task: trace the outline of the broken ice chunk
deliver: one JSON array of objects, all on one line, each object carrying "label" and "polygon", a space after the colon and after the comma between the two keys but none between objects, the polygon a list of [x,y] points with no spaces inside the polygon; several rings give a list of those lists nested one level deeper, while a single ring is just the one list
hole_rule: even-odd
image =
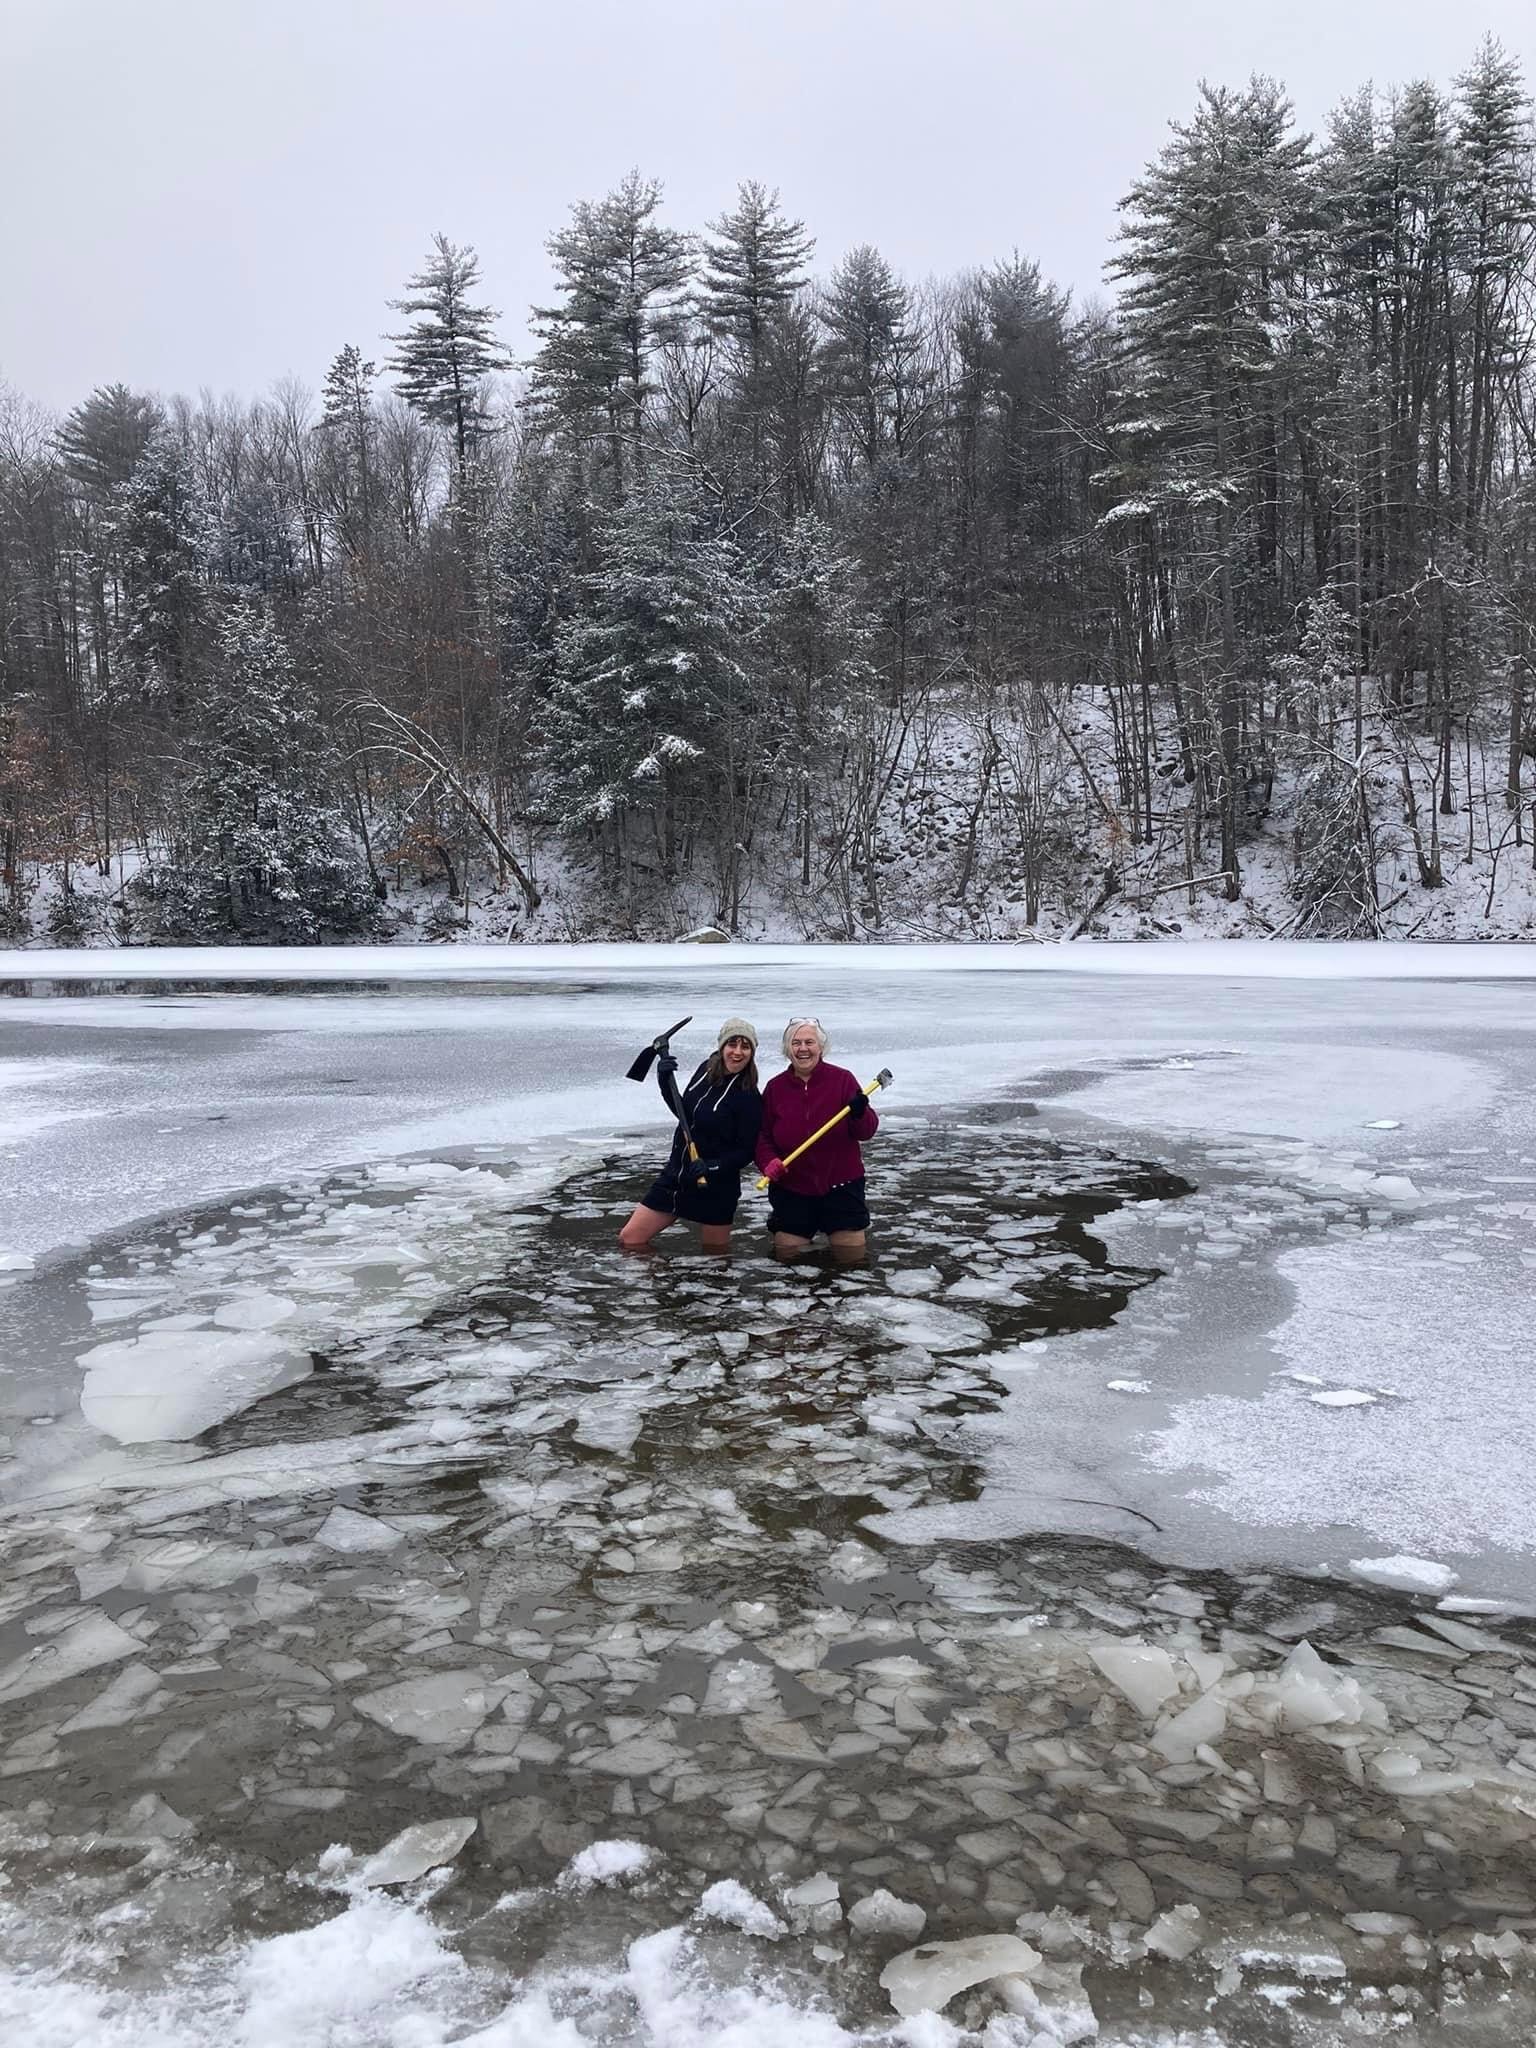
[{"label": "broken ice chunk", "polygon": [[1308,1399],[1317,1405],[1333,1408],[1354,1407],[1373,1404],[1380,1398],[1376,1394],[1358,1389],[1347,1388],[1330,1390],[1309,1395]]},{"label": "broken ice chunk", "polygon": [[779,1940],[787,1931],[786,1925],[760,1900],[734,1879],[725,1879],[712,1884],[701,1897],[697,1911],[700,1917],[760,1938]]},{"label": "broken ice chunk", "polygon": [[87,1421],[122,1444],[190,1440],[270,1393],[309,1376],[309,1358],[264,1335],[197,1331],[162,1331],[132,1339],[110,1342],[87,1349],[78,1360],[86,1371],[80,1406]]},{"label": "broken ice chunk", "polygon": [[139,1715],[153,1710],[146,1704],[160,1688],[160,1675],[146,1666],[136,1663],[124,1667],[103,1691],[60,1727],[59,1733],[74,1733],[125,1725]]},{"label": "broken ice chunk", "polygon": [[291,1298],[264,1291],[237,1296],[223,1303],[214,1311],[213,1320],[220,1327],[245,1331],[259,1331],[273,1327],[291,1318],[297,1311],[297,1305]]},{"label": "broken ice chunk", "polygon": [[1160,1723],[1151,1736],[1151,1744],[1171,1763],[1186,1763],[1192,1761],[1199,1746],[1217,1743],[1226,1729],[1226,1709],[1222,1701],[1206,1693],[1181,1712]]},{"label": "broken ice chunk", "polygon": [[126,1838],[137,1840],[151,1839],[176,1840],[185,1838],[194,1832],[194,1825],[178,1813],[157,1793],[148,1793],[135,1800],[128,1811],[123,1833]]},{"label": "broken ice chunk", "polygon": [[98,1610],[89,1610],[58,1634],[23,1653],[0,1672],[0,1702],[24,1698],[104,1664],[139,1655],[142,1643]]},{"label": "broken ice chunk", "polygon": [[903,2018],[941,2009],[953,1996],[976,1985],[1004,1976],[1027,1976],[1042,1964],[1040,1953],[1015,1935],[993,1935],[921,1945],[896,1956],[881,1973],[880,1984],[887,1991],[895,2011]]},{"label": "broken ice chunk", "polygon": [[402,1533],[387,1522],[365,1515],[338,1504],[330,1512],[313,1539],[323,1547],[337,1553],[350,1554],[387,1551],[397,1546],[403,1539]]},{"label": "broken ice chunk", "polygon": [[1280,1708],[1280,1726],[1299,1731],[1316,1726],[1364,1724],[1384,1729],[1388,1724],[1385,1711],[1378,1699],[1363,1689],[1357,1680],[1325,1664],[1310,1642],[1302,1640],[1290,1654],[1272,1686]]},{"label": "broken ice chunk", "polygon": [[711,1671],[705,1695],[700,1710],[703,1714],[728,1716],[773,1712],[779,1705],[778,1687],[771,1667],[742,1659],[716,1664]]},{"label": "broken ice chunk", "polygon": [[1089,1653],[1091,1660],[1105,1678],[1113,1685],[1145,1716],[1153,1718],[1164,1701],[1179,1693],[1179,1681],[1168,1653],[1152,1644],[1130,1642],[1108,1644],[1092,1648]]},{"label": "broken ice chunk", "polygon": [[814,1876],[792,1887],[785,1893],[784,1899],[797,1932],[828,1932],[842,1922],[840,1888],[836,1880],[823,1871],[818,1871]]},{"label": "broken ice chunk", "polygon": [[1371,1767],[1384,1787],[1398,1796],[1415,1797],[1441,1796],[1470,1790],[1476,1782],[1470,1773],[1425,1770],[1419,1758],[1408,1751],[1393,1748],[1382,1751],[1371,1760]]},{"label": "broken ice chunk", "polygon": [[1199,1908],[1191,1904],[1181,1904],[1160,1915],[1144,1937],[1147,1948],[1174,1961],[1184,1960],[1200,1947],[1205,1938],[1205,1928]]},{"label": "broken ice chunk", "polygon": [[412,1825],[399,1833],[364,1865],[357,1878],[360,1885],[372,1887],[404,1883],[453,1861],[478,1826],[477,1818],[470,1816]]},{"label": "broken ice chunk", "polygon": [[598,1887],[616,1885],[640,1876],[655,1861],[655,1851],[645,1845],[629,1840],[617,1839],[599,1841],[589,1845],[578,1853],[561,1873],[558,1882],[560,1889],[567,1891],[585,1891]]},{"label": "broken ice chunk", "polygon": [[1447,1566],[1408,1555],[1395,1555],[1387,1557],[1350,1560],[1348,1568],[1352,1574],[1373,1584],[1401,1591],[1438,1595],[1446,1594],[1458,1581],[1458,1575]]},{"label": "broken ice chunk", "polygon": [[888,1276],[887,1283],[890,1290],[901,1295],[915,1295],[931,1292],[939,1286],[942,1276],[938,1268],[930,1267],[894,1271]]},{"label": "broken ice chunk", "polygon": [[848,1913],[849,1923],[856,1933],[873,1938],[889,1936],[914,1940],[922,1933],[927,1917],[925,1910],[916,1904],[899,1898],[884,1888],[878,1889],[856,1902]]},{"label": "broken ice chunk", "polygon": [[492,1700],[482,1673],[472,1670],[454,1670],[402,1681],[357,1698],[353,1703],[357,1711],[394,1733],[425,1744],[443,1747],[463,1746],[491,1712]]}]

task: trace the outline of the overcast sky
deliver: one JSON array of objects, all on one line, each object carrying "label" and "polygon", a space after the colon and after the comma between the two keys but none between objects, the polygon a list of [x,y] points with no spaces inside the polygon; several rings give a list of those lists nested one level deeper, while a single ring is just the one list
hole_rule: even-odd
[{"label": "overcast sky", "polygon": [[1531,0],[1279,0],[1054,0],[497,0],[0,0],[0,377],[61,410],[110,379],[160,390],[261,392],[287,372],[317,386],[334,351],[349,339],[378,355],[388,309],[438,229],[476,246],[507,343],[525,347],[528,305],[549,292],[544,240],[577,200],[600,198],[633,164],[665,184],[668,220],[690,229],[721,212],[742,178],[762,179],[815,234],[823,274],[851,244],[871,240],[910,278],[951,273],[1020,250],[1080,295],[1098,290],[1120,195],[1194,101],[1199,79],[1240,84],[1256,69],[1283,79],[1308,127],[1367,79],[1384,88],[1423,75],[1448,85],[1490,31],[1536,75],[1536,9]]}]

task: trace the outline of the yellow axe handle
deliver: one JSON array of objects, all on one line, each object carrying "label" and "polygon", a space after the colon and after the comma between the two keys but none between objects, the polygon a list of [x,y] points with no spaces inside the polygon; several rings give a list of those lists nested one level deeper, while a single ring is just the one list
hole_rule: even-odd
[{"label": "yellow axe handle", "polygon": [[[783,1159],[781,1163],[786,1168],[792,1164],[818,1141],[851,1113],[851,1105],[846,1105]],[[866,1099],[881,1088],[884,1079],[878,1076],[861,1091]],[[756,1184],[759,1191],[765,1190],[769,1185],[769,1178],[765,1175],[759,1177]]]}]

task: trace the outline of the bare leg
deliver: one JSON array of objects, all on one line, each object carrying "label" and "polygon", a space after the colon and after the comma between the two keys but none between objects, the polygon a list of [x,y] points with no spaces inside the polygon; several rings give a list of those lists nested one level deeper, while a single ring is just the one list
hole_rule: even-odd
[{"label": "bare leg", "polygon": [[810,1248],[811,1239],[776,1231],[773,1236],[775,1255],[781,1259],[791,1259]]},{"label": "bare leg", "polygon": [[702,1249],[712,1252],[728,1252],[730,1247],[731,1225],[700,1225],[700,1241]]},{"label": "bare leg", "polygon": [[834,1259],[839,1263],[855,1263],[866,1256],[866,1232],[861,1231],[841,1231],[830,1233],[829,1241]]},{"label": "bare leg", "polygon": [[620,1231],[618,1240],[621,1247],[627,1250],[640,1250],[645,1248],[676,1219],[671,1212],[655,1210],[642,1204],[637,1206]]}]

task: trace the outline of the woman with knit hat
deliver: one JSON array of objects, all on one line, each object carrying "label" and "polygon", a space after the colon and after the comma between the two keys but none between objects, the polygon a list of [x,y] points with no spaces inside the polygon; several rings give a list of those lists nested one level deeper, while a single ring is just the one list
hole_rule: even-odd
[{"label": "woman with knit hat", "polygon": [[[764,1089],[756,1156],[759,1169],[769,1182],[770,1228],[779,1257],[791,1257],[806,1249],[818,1234],[825,1234],[836,1258],[855,1259],[863,1254],[869,1218],[860,1141],[870,1139],[878,1128],[878,1118],[855,1074],[825,1061],[829,1036],[815,1017],[792,1018],[781,1039],[788,1069],[772,1078]],[[789,1167],[782,1161],[846,1107],[850,1113]]]},{"label": "woman with knit hat", "polygon": [[758,1041],[754,1027],[744,1019],[728,1018],[719,1029],[716,1049],[696,1071],[682,1094],[684,1117],[698,1156],[692,1160],[681,1122],[664,1168],[621,1229],[618,1242],[627,1250],[642,1250],[676,1218],[698,1224],[704,1249],[727,1250],[740,1192],[740,1173],[754,1153],[762,1111],[755,1057]]}]

